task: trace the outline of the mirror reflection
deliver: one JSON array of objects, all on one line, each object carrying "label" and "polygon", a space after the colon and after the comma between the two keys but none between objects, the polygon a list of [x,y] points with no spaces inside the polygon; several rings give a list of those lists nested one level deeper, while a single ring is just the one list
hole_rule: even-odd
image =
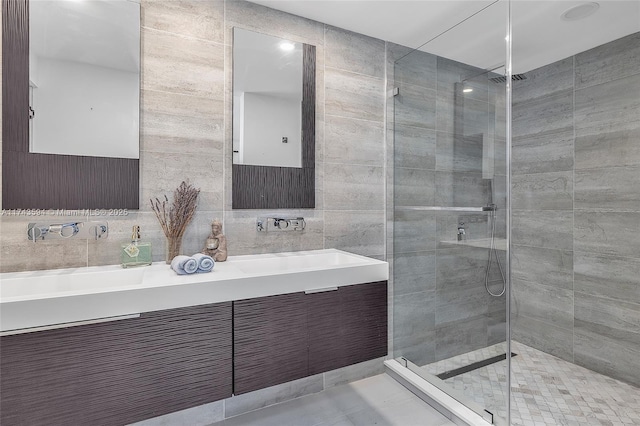
[{"label": "mirror reflection", "polygon": [[29,4],[29,100],[30,104],[29,141],[30,152],[102,157],[139,158],[140,9],[139,3],[123,0],[63,1],[31,0]]},{"label": "mirror reflection", "polygon": [[303,86],[303,44],[234,27],[233,64],[233,164],[289,167],[302,168],[302,108]]}]

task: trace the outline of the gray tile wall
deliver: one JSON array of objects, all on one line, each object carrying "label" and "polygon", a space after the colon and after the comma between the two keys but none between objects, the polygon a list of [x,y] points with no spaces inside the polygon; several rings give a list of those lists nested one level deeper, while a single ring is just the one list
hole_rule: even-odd
[{"label": "gray tile wall", "polygon": [[[222,219],[230,255],[329,248],[339,248],[382,259],[385,254],[385,178],[385,94],[385,42],[242,1],[141,0],[142,50],[140,147],[141,169],[141,209],[123,217],[106,217],[110,224],[110,235],[107,241],[66,241],[31,244],[23,237],[30,218],[3,216],[0,221],[2,236],[0,265],[2,272],[114,264],[119,262],[119,245],[129,237],[132,224],[141,224],[144,239],[153,242],[154,261],[163,260],[165,255],[164,237],[149,204],[149,199],[171,194],[182,180],[188,180],[201,189],[197,213],[183,240],[183,251],[188,254],[201,250],[213,219]],[[236,26],[315,45],[317,49],[316,170],[316,209],[295,211],[240,211],[231,209],[232,29]],[[256,217],[275,213],[305,216],[308,224],[306,232],[282,235],[258,234],[255,230]],[[66,220],[58,215],[45,220]]]},{"label": "gray tile wall", "polygon": [[[486,74],[467,83],[475,89],[462,100],[454,94],[463,79],[481,73],[479,69],[423,52],[412,52],[405,47],[389,44],[387,67],[388,89],[399,88],[399,95],[388,102],[388,114],[396,120],[388,120],[388,173],[388,219],[388,259],[391,259],[393,276],[393,356],[404,356],[420,366],[505,340],[505,297],[494,299],[485,292],[484,279],[487,262],[487,249],[457,246],[445,241],[456,241],[458,222],[464,222],[469,239],[488,238],[487,214],[458,214],[402,210],[401,206],[484,206],[490,202],[489,186],[482,174],[483,146],[477,135],[495,139],[496,154],[504,149],[505,141],[494,131],[505,124],[495,115],[504,86],[490,85]],[[504,179],[504,154],[492,156],[497,160],[496,190]],[[499,280],[495,260],[492,266],[491,283],[494,289]],[[495,203],[505,205],[504,192],[496,191]]]},{"label": "gray tile wall", "polygon": [[636,237],[640,213],[640,32],[527,73],[528,80],[514,82],[513,101],[514,129],[512,170],[513,246],[514,339],[575,363],[636,385],[640,385],[640,370],[636,361],[640,358],[640,245]]},{"label": "gray tile wall", "polygon": [[[5,216],[0,217],[0,271],[5,272],[115,264],[119,262],[119,244],[127,240],[134,223],[142,226],[143,239],[153,242],[154,261],[165,260],[164,236],[149,205],[149,198],[170,195],[183,179],[202,189],[197,212],[183,240],[183,253],[190,254],[201,250],[214,218],[222,219],[230,255],[336,248],[378,258],[385,258],[385,42],[239,0],[141,0],[141,121],[140,125],[141,209],[120,217],[106,217],[110,225],[110,235],[107,241],[48,241],[30,244],[25,237],[27,223],[33,218]],[[316,147],[316,208],[297,211],[231,210],[232,30],[234,26],[315,45],[317,57]],[[148,425],[174,423],[205,424],[246,411],[383,372],[382,358],[225,401],[215,403],[149,421]],[[308,219],[305,233],[266,235],[255,231],[255,217],[272,214],[300,215]],[[44,220],[64,221],[69,217],[55,215]],[[90,218],[73,216],[76,221]]]}]

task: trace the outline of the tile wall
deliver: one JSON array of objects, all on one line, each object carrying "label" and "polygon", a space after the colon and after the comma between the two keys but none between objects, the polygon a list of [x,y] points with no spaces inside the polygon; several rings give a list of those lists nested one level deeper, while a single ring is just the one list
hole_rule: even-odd
[{"label": "tile wall", "polygon": [[[141,208],[126,215],[101,217],[109,221],[110,235],[106,241],[50,241],[34,244],[26,240],[26,227],[33,217],[1,217],[0,267],[3,272],[115,264],[119,262],[119,245],[128,239],[132,225],[141,224],[143,239],[153,242],[154,260],[164,260],[164,236],[149,205],[149,199],[171,194],[182,180],[188,180],[201,189],[198,211],[183,240],[183,252],[189,254],[201,250],[214,218],[222,219],[230,255],[330,248],[338,248],[377,258],[384,258],[385,184],[384,180],[385,42],[243,1],[141,0],[141,121],[140,126]],[[232,30],[234,26],[315,45],[317,49],[316,168],[316,208],[298,211],[231,210]],[[308,226],[304,233],[268,234],[255,232],[256,217],[275,213],[304,216]],[[93,218],[57,215],[39,219],[61,221]]]},{"label": "tile wall", "polygon": [[514,320],[513,339],[596,371],[640,386],[640,371],[637,364],[640,354],[640,240],[637,234],[640,221],[640,56],[640,32],[526,73],[528,79],[514,83],[513,100],[512,208]]}]

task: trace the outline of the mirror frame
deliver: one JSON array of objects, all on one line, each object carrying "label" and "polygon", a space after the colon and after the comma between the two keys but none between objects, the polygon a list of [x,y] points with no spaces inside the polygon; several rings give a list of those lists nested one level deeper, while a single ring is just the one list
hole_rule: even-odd
[{"label": "mirror frame", "polygon": [[274,209],[297,208],[315,208],[315,119],[316,85],[315,81],[316,73],[316,49],[313,45],[303,44],[303,84],[302,107],[302,168],[232,164],[232,209]]},{"label": "mirror frame", "polygon": [[139,159],[114,158],[34,153],[29,152],[29,102],[28,97],[29,81],[29,0],[2,0],[2,205],[3,209],[113,209],[120,208],[139,209]]}]

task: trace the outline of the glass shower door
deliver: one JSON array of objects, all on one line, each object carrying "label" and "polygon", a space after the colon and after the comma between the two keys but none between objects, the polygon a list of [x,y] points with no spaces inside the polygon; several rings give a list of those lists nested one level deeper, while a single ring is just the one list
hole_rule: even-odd
[{"label": "glass shower door", "polygon": [[[392,46],[394,91],[393,208],[393,245],[389,249],[393,267],[393,354],[412,370],[489,420],[498,423],[507,418],[507,364],[506,291],[508,275],[506,145],[506,79],[504,75],[507,11],[504,4],[494,3],[483,10],[473,12],[460,24],[413,51],[396,46]],[[456,54],[443,47],[464,44],[494,47],[472,64],[456,61]],[[470,28],[487,28],[488,34],[479,34],[478,41],[470,38]]]}]

